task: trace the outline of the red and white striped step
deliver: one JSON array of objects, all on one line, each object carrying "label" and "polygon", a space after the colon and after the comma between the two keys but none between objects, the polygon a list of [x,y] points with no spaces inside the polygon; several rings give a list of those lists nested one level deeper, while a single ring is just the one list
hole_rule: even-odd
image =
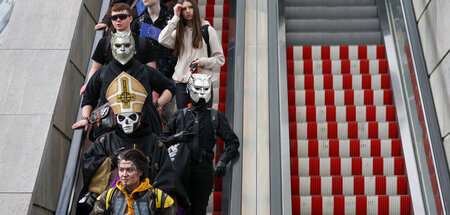
[{"label": "red and white striped step", "polygon": [[386,74],[380,74],[374,75],[365,74],[361,75],[288,75],[288,90],[303,89],[307,90],[314,89],[318,90],[322,89],[331,90],[329,89],[338,90],[353,90],[370,89],[374,90],[385,89],[390,89],[390,76]]},{"label": "red and white striped step", "polygon": [[387,158],[378,157],[374,158],[291,158],[291,175],[294,176],[384,176],[403,175],[405,174],[404,170],[403,159],[402,157],[391,157]]},{"label": "red and white striped step", "polygon": [[369,123],[365,122],[339,123],[312,123],[290,123],[289,127],[290,138],[293,139],[307,140],[310,139],[338,139],[342,140],[351,139],[387,139],[391,138],[395,139],[399,138],[398,135],[398,129],[396,123],[386,122],[376,123],[378,122]]},{"label": "red and white striped step", "polygon": [[325,105],[334,105],[338,106],[347,105],[392,105],[392,90],[300,90],[288,90],[288,104],[297,106],[312,105],[322,106]]},{"label": "red and white striped step", "polygon": [[292,196],[292,203],[293,204],[292,211],[293,214],[310,214],[314,215],[331,214],[356,214],[360,215],[371,214],[399,214],[410,215],[410,205],[411,200],[409,196],[402,195],[400,196]]},{"label": "red and white striped step", "polygon": [[286,52],[288,61],[289,59],[297,60],[324,60],[328,59],[335,60],[353,60],[376,59],[385,59],[386,57],[385,50],[384,46],[377,45],[363,45],[359,46],[290,46],[286,47],[287,52]]},{"label": "red and white striped step", "polygon": [[329,157],[397,157],[401,156],[401,144],[399,139],[393,139],[383,140],[377,139],[375,140],[291,140],[290,147],[290,157],[320,157],[322,158]]},{"label": "red and white striped step", "polygon": [[395,108],[392,104],[387,106],[290,106],[289,109],[290,122],[349,122],[389,122],[396,121]]},{"label": "red and white striped step", "polygon": [[405,176],[373,176],[369,177],[359,176],[351,176],[347,177],[337,176],[320,177],[317,176],[313,177],[291,177],[291,183],[292,195],[302,195],[300,196],[317,195],[327,196],[334,195],[407,195],[407,180]]},{"label": "red and white striped step", "polygon": [[287,60],[287,69],[288,75],[291,74],[386,74],[388,71],[388,65],[386,60],[383,59],[379,60],[295,60]]}]

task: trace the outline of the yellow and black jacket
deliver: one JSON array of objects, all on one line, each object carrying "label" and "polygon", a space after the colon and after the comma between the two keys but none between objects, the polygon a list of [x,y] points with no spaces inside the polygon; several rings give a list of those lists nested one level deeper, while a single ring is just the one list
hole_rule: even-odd
[{"label": "yellow and black jacket", "polygon": [[175,214],[174,201],[170,196],[158,189],[151,186],[148,179],[141,183],[140,186],[137,188],[129,195],[119,180],[116,188],[111,188],[103,193],[96,202],[93,210],[91,214],[95,215],[102,214],[121,215],[125,214],[134,215],[146,214],[153,215],[157,214],[166,215],[171,215]]}]

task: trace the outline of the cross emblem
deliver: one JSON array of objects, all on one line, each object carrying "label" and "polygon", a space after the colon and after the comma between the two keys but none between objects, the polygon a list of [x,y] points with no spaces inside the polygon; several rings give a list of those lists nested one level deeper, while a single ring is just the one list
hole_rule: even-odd
[{"label": "cross emblem", "polygon": [[130,108],[130,104],[132,101],[136,101],[136,94],[132,93],[129,92],[129,89],[128,78],[125,77],[121,78],[122,86],[122,93],[116,96],[116,102],[121,103],[123,104],[123,108],[126,109]]}]

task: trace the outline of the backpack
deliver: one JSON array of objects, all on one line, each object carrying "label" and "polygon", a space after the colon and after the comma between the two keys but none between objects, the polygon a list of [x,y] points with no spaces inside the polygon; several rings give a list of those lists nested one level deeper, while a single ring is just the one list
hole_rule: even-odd
[{"label": "backpack", "polygon": [[[211,115],[211,119],[213,127],[214,139],[218,152],[220,158],[221,153],[218,145],[218,141],[217,130],[218,126],[217,113],[218,110],[217,109],[209,108],[207,109],[210,110]],[[183,111],[181,115],[180,113],[177,117],[176,121],[181,123],[177,123],[177,125],[181,125],[181,127],[179,128],[177,128],[177,132],[179,132],[185,129],[184,118],[188,109],[189,108],[183,108]]]},{"label": "backpack", "polygon": [[209,34],[208,29],[209,25],[203,25],[202,28],[202,36],[205,41],[206,45],[207,45],[207,49],[208,57],[211,57],[211,54],[209,40]]},{"label": "backpack", "polygon": [[[155,208],[153,209],[162,208],[165,206],[167,196],[165,195],[161,195],[163,194],[162,190],[158,189],[159,188],[154,188],[152,191],[152,196],[155,200],[155,204],[153,205],[151,205]],[[114,195],[118,189],[117,187],[113,187],[108,190],[106,198],[106,207],[105,207],[107,214],[110,214],[111,212],[109,210],[111,203],[112,200]],[[98,200],[102,197],[100,195],[97,200]]]}]

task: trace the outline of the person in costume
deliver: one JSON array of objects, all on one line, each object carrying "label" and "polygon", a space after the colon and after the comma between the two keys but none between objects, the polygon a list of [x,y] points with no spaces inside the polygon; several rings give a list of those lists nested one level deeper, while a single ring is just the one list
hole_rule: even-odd
[{"label": "person in costume", "polygon": [[[216,177],[221,177],[225,175],[226,170],[226,166],[235,155],[238,155],[239,141],[237,137],[231,128],[225,116],[220,112],[215,109],[207,108],[207,103],[211,98],[211,83],[210,76],[205,74],[193,74],[188,81],[188,86],[189,94],[193,102],[190,108],[180,109],[172,115],[161,136],[167,147],[169,147],[169,153],[173,158],[174,166],[179,174],[185,172],[177,163],[177,159],[183,159],[186,153],[190,153],[189,166],[181,164],[183,168],[188,168],[188,174],[184,175],[182,180],[191,202],[191,214],[200,215],[206,214],[206,209],[210,195],[212,191],[214,178],[213,163],[214,153],[213,149],[216,144],[217,137],[220,137],[225,143],[225,149],[216,166],[215,173]],[[189,150],[179,152],[179,154],[170,153],[178,150],[183,144],[187,144]]]},{"label": "person in costume", "polygon": [[170,196],[159,189],[155,188],[150,184],[147,172],[148,168],[148,161],[144,154],[140,151],[131,149],[120,153],[117,163],[120,180],[116,183],[116,187],[108,189],[109,190],[103,192],[100,197],[95,203],[92,215],[98,215],[107,214],[120,215],[124,214],[171,215],[175,214],[174,201]]},{"label": "person in costume", "polygon": [[[166,148],[158,136],[150,132],[147,124],[141,122],[142,111],[148,94],[144,86],[136,79],[128,73],[123,72],[113,80],[106,91],[106,97],[116,118],[117,125],[115,130],[104,134],[98,137],[88,148],[82,156],[83,162],[82,166],[83,180],[88,192],[80,201],[83,205],[78,208],[89,208],[92,204],[94,199],[106,189],[110,183],[110,179],[116,166],[118,156],[121,151],[129,149],[137,149],[143,152],[148,159],[148,170],[149,183],[153,186],[168,192],[170,194],[177,194],[177,197],[185,198],[186,194],[176,172],[173,168],[171,161]],[[127,97],[132,99],[123,99]]]},{"label": "person in costume", "polygon": [[146,97],[142,110],[141,123],[149,125],[146,127],[156,134],[160,134],[162,130],[161,121],[158,113],[156,109],[161,107],[167,103],[172,97],[175,91],[175,87],[173,83],[158,71],[151,67],[144,65],[133,58],[135,51],[135,44],[131,32],[119,32],[111,36],[111,47],[114,59],[106,66],[101,67],[91,78],[88,83],[82,101],[82,119],[73,125],[71,129],[75,129],[83,127],[87,130],[89,118],[93,108],[96,107],[99,99],[101,105],[107,102],[105,95],[108,87],[113,80],[122,73],[126,73],[132,76],[142,84],[147,92],[155,91],[161,95],[153,104],[151,96]]},{"label": "person in costume", "polygon": [[[81,96],[84,92],[87,84],[90,79],[95,72],[103,65],[107,65],[113,58],[111,49],[110,44],[111,36],[105,36],[99,40],[92,57],[92,65],[89,71],[88,76],[88,81],[81,87],[80,92]],[[108,18],[114,27],[114,32],[118,31],[119,32],[131,32],[131,24],[134,19],[132,15],[132,9],[128,4],[124,3],[114,3],[111,9],[111,15],[113,16],[108,16]],[[155,60],[157,51],[152,47],[151,41],[147,38],[143,37],[139,37],[139,35],[132,35],[136,43],[136,53],[134,56],[138,61],[151,67],[156,68],[156,64]]]}]

